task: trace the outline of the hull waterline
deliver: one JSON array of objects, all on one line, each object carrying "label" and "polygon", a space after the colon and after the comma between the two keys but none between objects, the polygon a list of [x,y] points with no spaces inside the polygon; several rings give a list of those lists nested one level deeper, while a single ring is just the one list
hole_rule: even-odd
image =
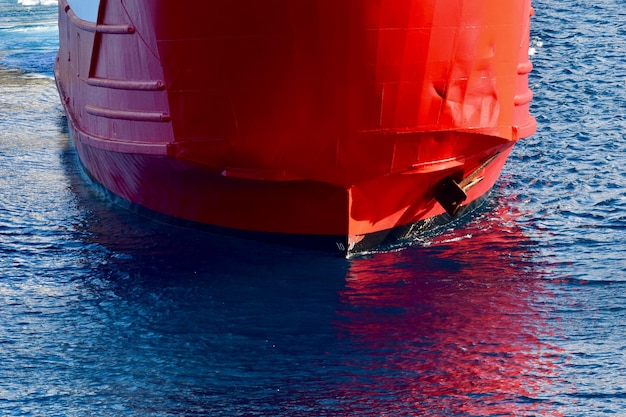
[{"label": "hull waterline", "polygon": [[528,74],[533,67],[528,60],[530,1],[518,0],[506,8],[491,0],[472,6],[435,1],[351,2],[338,6],[329,0],[252,2],[209,1],[205,2],[155,0],[150,3],[90,0],[93,8],[59,0],[60,47],[55,68],[57,84],[79,157],[89,175],[113,195],[142,211],[217,230],[287,242],[306,242],[344,253],[366,250],[420,228],[446,221],[479,202],[493,186],[516,141],[533,133],[536,124],[529,112]]}]

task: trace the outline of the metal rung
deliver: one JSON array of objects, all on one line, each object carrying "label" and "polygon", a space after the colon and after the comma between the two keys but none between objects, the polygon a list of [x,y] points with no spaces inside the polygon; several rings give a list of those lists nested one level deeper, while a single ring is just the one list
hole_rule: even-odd
[{"label": "metal rung", "polygon": [[100,117],[123,120],[139,121],[158,122],[167,122],[171,121],[171,117],[168,113],[162,112],[135,111],[112,109],[90,105],[86,105],[85,109],[89,114]]},{"label": "metal rung", "polygon": [[133,25],[125,24],[116,25],[102,24],[98,24],[84,20],[78,17],[71,9],[68,4],[65,8],[65,12],[67,13],[71,20],[73,24],[79,28],[89,32],[99,33],[114,34],[131,34],[135,33],[136,29]]},{"label": "metal rung", "polygon": [[137,81],[131,80],[121,80],[101,78],[93,77],[87,78],[87,84],[91,86],[113,89],[140,91],[161,91],[165,89],[165,83],[160,80]]}]

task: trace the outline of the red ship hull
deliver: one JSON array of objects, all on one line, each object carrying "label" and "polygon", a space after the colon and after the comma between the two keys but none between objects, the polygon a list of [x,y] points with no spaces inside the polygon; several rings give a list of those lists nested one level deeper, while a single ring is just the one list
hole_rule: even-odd
[{"label": "red ship hull", "polygon": [[353,0],[338,5],[334,0],[207,0],[202,2],[163,0],[140,1],[99,0],[92,19],[59,0],[60,48],[54,72],[78,153],[88,173],[105,188],[128,203],[165,216],[233,231],[250,232],[289,240],[293,237],[328,243],[332,249],[347,252],[368,249],[389,233],[450,216],[484,196],[493,186],[515,142],[535,132],[535,122],[529,112],[528,74],[533,67],[528,60],[530,0],[516,0],[504,6],[497,0],[471,2],[426,0]]}]

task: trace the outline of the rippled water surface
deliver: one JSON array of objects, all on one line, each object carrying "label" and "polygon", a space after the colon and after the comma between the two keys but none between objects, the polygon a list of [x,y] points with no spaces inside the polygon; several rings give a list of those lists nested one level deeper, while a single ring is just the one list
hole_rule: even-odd
[{"label": "rippled water surface", "polygon": [[407,249],[344,260],[314,253],[218,237],[158,224],[111,204],[85,180],[68,139],[66,123],[51,76],[56,46],[56,7],[51,0],[0,0],[0,341],[0,414],[10,416],[533,416],[590,416],[626,414],[626,139],[626,8],[621,0],[536,0],[532,31],[534,113],[539,123],[538,133],[517,145],[487,205],[450,229],[418,239]]}]

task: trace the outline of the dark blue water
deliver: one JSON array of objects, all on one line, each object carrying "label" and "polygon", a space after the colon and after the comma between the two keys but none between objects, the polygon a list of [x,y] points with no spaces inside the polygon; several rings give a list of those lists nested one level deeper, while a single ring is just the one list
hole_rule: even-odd
[{"label": "dark blue water", "polygon": [[0,415],[15,416],[577,416],[626,415],[626,8],[622,0],[536,0],[532,32],[534,112],[539,122],[539,132],[516,147],[487,205],[455,226],[418,239],[407,249],[344,260],[324,255],[203,234],[159,224],[116,207],[99,195],[81,174],[51,76],[56,44],[55,6],[50,1],[0,0]]}]

